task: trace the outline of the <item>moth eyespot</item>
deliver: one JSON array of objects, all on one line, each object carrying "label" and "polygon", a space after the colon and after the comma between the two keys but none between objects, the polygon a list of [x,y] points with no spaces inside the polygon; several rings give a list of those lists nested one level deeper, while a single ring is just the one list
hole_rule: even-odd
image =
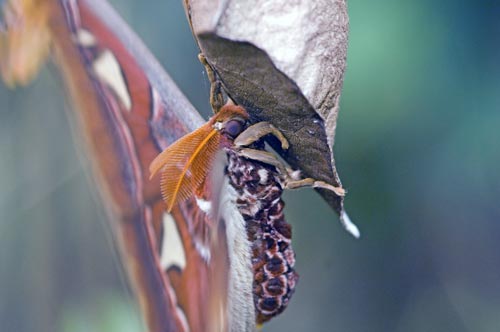
[{"label": "moth eyespot", "polygon": [[229,120],[225,125],[224,129],[224,133],[225,133],[231,137],[234,138],[240,134],[243,131],[244,127],[244,123],[238,120]]}]

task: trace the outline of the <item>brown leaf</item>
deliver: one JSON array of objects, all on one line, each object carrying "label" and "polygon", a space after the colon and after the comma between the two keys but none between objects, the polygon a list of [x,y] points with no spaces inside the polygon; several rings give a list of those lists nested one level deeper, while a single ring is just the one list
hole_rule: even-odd
[{"label": "brown leaf", "polygon": [[[326,1],[292,2],[284,0],[268,1],[261,0],[244,2],[233,0],[222,1],[186,0],[186,10],[200,48],[220,78],[228,94],[238,103],[246,107],[252,122],[269,121],[283,132],[290,143],[290,149],[286,152],[279,149],[277,142],[270,142],[292,167],[300,169],[303,175],[327,182],[337,186],[341,185],[334,163],[333,146],[339,102],[346,62],[348,19],[345,1]],[[343,198],[320,188],[320,193],[341,217],[346,217],[343,208]]]}]

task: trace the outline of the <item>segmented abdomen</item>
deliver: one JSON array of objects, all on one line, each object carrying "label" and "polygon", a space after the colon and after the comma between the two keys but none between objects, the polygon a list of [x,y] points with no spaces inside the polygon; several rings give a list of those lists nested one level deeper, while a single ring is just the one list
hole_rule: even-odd
[{"label": "segmented abdomen", "polygon": [[281,198],[282,188],[279,174],[275,167],[256,161],[240,157],[235,151],[227,148],[228,158],[227,174],[230,182],[238,194],[237,205],[246,223],[247,235],[251,244],[254,279],[253,286],[254,300],[257,317],[257,323],[262,323],[281,313],[286,307],[293,293],[299,275],[293,269],[295,262],[295,254],[291,246],[291,225],[285,221],[283,212],[284,204]]}]

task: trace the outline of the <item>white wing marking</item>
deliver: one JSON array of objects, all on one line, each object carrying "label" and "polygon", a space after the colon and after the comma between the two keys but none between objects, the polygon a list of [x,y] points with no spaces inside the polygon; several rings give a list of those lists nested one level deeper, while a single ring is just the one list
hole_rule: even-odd
[{"label": "white wing marking", "polygon": [[172,216],[168,213],[164,213],[163,220],[163,236],[161,245],[161,249],[160,264],[163,270],[167,271],[166,270],[172,266],[178,266],[182,271],[186,265],[186,258],[184,249],[181,238],[174,220]]},{"label": "white wing marking", "polygon": [[95,36],[87,30],[80,28],[76,33],[75,37],[75,41],[80,45],[84,47],[91,47],[96,45],[97,43]]},{"label": "white wing marking", "polygon": [[100,54],[98,58],[94,61],[93,66],[95,72],[103,82],[105,82],[116,94],[121,101],[123,105],[127,111],[131,111],[132,104],[130,96],[122,73],[121,68],[116,58],[111,51],[107,50]]}]

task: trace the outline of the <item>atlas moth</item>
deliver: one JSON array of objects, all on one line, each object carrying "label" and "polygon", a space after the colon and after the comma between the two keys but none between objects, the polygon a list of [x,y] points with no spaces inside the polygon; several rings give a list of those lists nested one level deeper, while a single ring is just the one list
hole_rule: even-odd
[{"label": "atlas moth", "polygon": [[[151,165],[152,175],[163,171],[161,185],[166,208],[160,200],[160,189],[143,183],[144,168],[166,143],[182,134],[189,123],[167,112],[172,100],[183,101],[182,95],[164,92],[162,71],[140,42],[104,1],[83,0],[35,1],[12,0],[12,9],[21,9],[28,19],[13,20],[13,23],[24,22],[28,26],[13,24],[10,39],[22,38],[5,46],[22,53],[4,58],[24,64],[29,73],[17,72],[17,80],[23,82],[30,76],[31,64],[39,65],[41,60],[33,58],[46,55],[50,43],[59,69],[72,96],[81,130],[85,135],[98,184],[103,190],[103,201],[109,206],[117,237],[122,244],[124,262],[128,269],[150,331],[252,331],[256,323],[262,323],[284,310],[295,287],[297,276],[293,269],[295,257],[290,243],[291,227],[283,219],[282,189],[304,186],[322,187],[343,195],[343,190],[312,179],[300,179],[298,172],[292,172],[272,154],[265,151],[261,138],[269,133],[277,136],[285,150],[288,145],[283,135],[270,124],[263,122],[249,125],[247,113],[239,106],[229,105],[221,109],[207,124],[168,147]],[[203,238],[185,238],[192,234],[214,236],[212,230],[220,224],[219,216],[224,214],[227,237],[215,245],[203,247]],[[182,234],[176,234],[186,247],[176,261],[167,256],[177,241],[170,241],[169,232],[175,237],[175,226]],[[214,257],[221,254],[227,243],[228,250],[239,244],[238,250],[229,250],[229,264],[216,264]],[[32,29],[43,32],[41,43],[25,44],[22,40],[33,41]],[[226,282],[225,276],[229,276],[227,298],[225,290],[212,287]],[[35,51],[26,53],[23,45],[35,45]],[[207,281],[213,271],[218,272],[213,283]],[[204,232],[190,231],[195,223]],[[20,66],[3,66],[9,70]]]},{"label": "atlas moth", "polygon": [[[229,184],[229,189],[232,193],[229,203],[237,206],[234,210],[241,215],[233,220],[225,220],[226,224],[243,220],[247,240],[243,252],[229,252],[229,269],[235,269],[239,266],[247,267],[249,271],[229,272],[230,278],[245,278],[241,276],[251,274],[251,286],[256,323],[260,324],[267,321],[284,310],[287,306],[296,286],[298,275],[294,270],[295,254],[291,245],[291,225],[285,221],[283,211],[284,205],[281,195],[284,189],[309,186],[322,188],[330,190],[342,197],[345,193],[342,188],[309,178],[300,179],[299,172],[292,171],[273,154],[264,149],[263,137],[270,134],[275,136],[281,143],[282,150],[288,149],[288,142],[282,133],[270,123],[264,122],[248,125],[249,116],[243,107],[231,104],[227,104],[204,125],[176,141],[155,158],[150,165],[151,178],[161,171],[161,191],[168,213],[178,203],[194,195],[201,209],[209,215],[208,223],[218,220],[222,212],[219,200],[222,195],[215,188],[220,188],[215,179],[225,178]],[[218,153],[223,155],[222,166],[215,166]],[[245,280],[233,280],[233,284],[244,284]],[[214,224],[202,226],[213,228]]]}]

